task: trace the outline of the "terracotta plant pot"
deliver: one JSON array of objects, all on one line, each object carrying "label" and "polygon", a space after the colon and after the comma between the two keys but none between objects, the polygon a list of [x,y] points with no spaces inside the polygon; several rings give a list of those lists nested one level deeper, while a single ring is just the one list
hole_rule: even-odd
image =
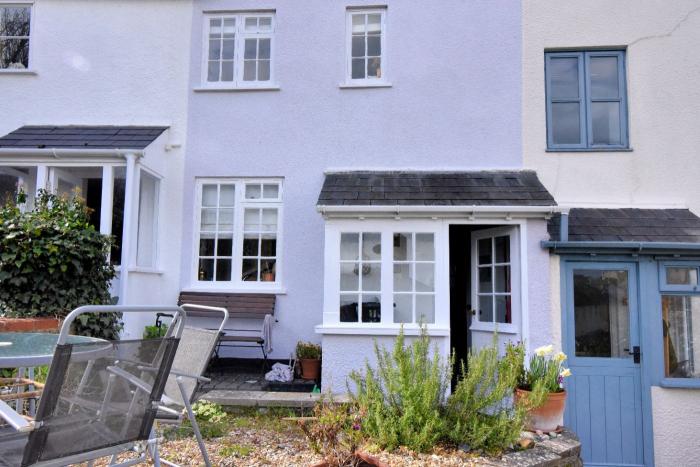
[{"label": "terracotta plant pot", "polygon": [[261,277],[262,281],[267,282],[274,282],[275,280],[275,273],[273,272],[263,272],[261,275]]},{"label": "terracotta plant pot", "polygon": [[[558,427],[562,424],[567,394],[565,391],[554,393],[549,393],[543,405],[540,407],[529,411],[526,426],[527,430],[547,432],[556,431]],[[517,403],[529,396],[530,391],[520,389],[516,389],[515,399]]]},{"label": "terracotta plant pot", "polygon": [[0,318],[0,332],[57,332],[61,324],[61,320],[53,317],[31,317],[29,318]]},{"label": "terracotta plant pot", "polygon": [[318,380],[320,376],[321,360],[319,359],[299,359],[299,361],[301,372],[301,378],[307,380]]}]

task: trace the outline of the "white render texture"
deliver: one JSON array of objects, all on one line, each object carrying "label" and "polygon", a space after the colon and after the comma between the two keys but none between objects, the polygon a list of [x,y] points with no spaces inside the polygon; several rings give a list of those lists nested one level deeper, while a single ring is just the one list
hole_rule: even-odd
[{"label": "white render texture", "polygon": [[[23,125],[161,125],[171,127],[150,146],[141,162],[162,177],[160,197],[159,274],[130,272],[128,303],[175,303],[179,286],[181,240],[180,236],[185,127],[187,111],[187,82],[189,35],[182,32],[189,30],[191,22],[191,2],[187,0],[118,0],[97,2],[88,0],[35,0],[32,8],[30,68],[35,74],[13,74],[0,71],[0,87],[2,94],[0,101],[0,134],[5,134]],[[141,336],[144,324],[153,324],[149,318],[148,323],[127,321],[126,336]],[[165,144],[181,145],[166,153]]]},{"label": "white render texture", "polygon": [[657,387],[651,387],[654,436],[655,462],[656,467],[672,467],[698,465],[700,457],[700,398],[697,389],[669,389]]}]

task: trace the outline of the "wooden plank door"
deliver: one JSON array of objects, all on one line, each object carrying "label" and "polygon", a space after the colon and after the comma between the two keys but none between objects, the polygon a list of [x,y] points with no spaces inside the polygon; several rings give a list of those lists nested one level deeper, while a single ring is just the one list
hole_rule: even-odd
[{"label": "wooden plank door", "polygon": [[564,346],[573,375],[566,383],[568,394],[565,424],[573,429],[581,439],[583,461],[588,466],[644,466],[642,415],[642,400],[636,264],[630,263],[566,263],[566,303],[564,321]]}]

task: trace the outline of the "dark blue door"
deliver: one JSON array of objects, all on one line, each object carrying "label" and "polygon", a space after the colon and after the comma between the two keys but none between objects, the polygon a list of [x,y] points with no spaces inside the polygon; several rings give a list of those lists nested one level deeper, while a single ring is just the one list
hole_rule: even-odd
[{"label": "dark blue door", "polygon": [[566,286],[566,302],[564,320],[565,348],[573,376],[567,380],[568,397],[564,423],[577,433],[582,443],[582,457],[587,466],[643,466],[644,460],[639,345],[639,329],[636,263],[596,263],[572,262],[566,264],[565,274]]}]

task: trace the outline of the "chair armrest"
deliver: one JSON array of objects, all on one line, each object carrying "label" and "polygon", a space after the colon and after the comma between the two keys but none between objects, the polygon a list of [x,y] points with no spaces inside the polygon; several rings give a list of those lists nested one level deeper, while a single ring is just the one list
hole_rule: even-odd
[{"label": "chair armrest", "polygon": [[6,403],[0,399],[0,418],[4,419],[5,421],[17,431],[22,432],[28,432],[33,430],[36,423],[28,421],[15,411]]},{"label": "chair armrest", "polygon": [[119,367],[115,366],[108,366],[107,371],[115,375],[123,378],[134,385],[148,393],[152,392],[152,386],[141,379],[126,371]]},{"label": "chair armrest", "polygon": [[[211,379],[206,377],[181,372],[177,370],[171,369],[170,374],[177,376],[185,377],[197,380],[197,381],[206,383],[211,382]],[[138,366],[137,368],[144,371],[157,371],[158,369],[154,367],[144,366]]]}]

